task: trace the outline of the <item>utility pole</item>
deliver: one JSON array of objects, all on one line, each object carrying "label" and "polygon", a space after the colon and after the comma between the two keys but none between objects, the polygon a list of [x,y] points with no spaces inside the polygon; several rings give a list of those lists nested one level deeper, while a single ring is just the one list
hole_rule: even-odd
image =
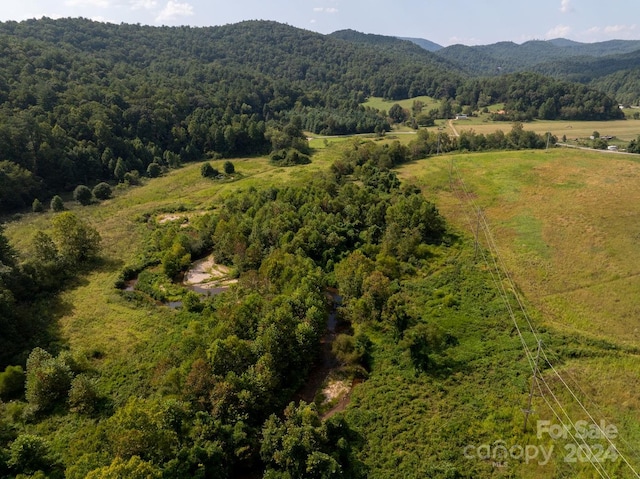
[{"label": "utility pole", "polygon": [[537,381],[537,377],[539,369],[538,365],[542,346],[542,343],[539,339],[536,356],[534,364],[534,368],[530,391],[529,395],[527,408],[523,410],[524,414],[525,412],[523,432],[526,432],[528,420],[529,415],[533,412],[532,406],[532,402],[534,390],[535,385]]}]

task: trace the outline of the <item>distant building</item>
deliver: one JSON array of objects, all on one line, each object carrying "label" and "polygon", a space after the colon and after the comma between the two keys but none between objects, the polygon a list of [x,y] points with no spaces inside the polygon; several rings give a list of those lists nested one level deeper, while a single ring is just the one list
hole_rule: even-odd
[{"label": "distant building", "polygon": [[457,115],[456,116],[456,120],[466,120],[468,119],[468,115],[464,114],[459,114]]}]

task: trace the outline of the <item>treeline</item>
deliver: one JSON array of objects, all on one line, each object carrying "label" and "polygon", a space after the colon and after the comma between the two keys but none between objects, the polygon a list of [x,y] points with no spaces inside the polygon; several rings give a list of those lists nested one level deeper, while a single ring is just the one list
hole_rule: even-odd
[{"label": "treeline", "polygon": [[613,98],[581,84],[560,81],[532,73],[517,73],[494,78],[471,80],[464,84],[458,91],[456,99],[460,104],[470,105],[474,108],[482,108],[495,103],[505,103],[504,112],[492,115],[492,120],[513,121],[523,121],[536,119],[557,120],[604,120],[623,119],[624,115]]},{"label": "treeline", "polygon": [[445,71],[429,53],[408,58],[294,28],[271,22],[251,22],[215,28],[159,28],[98,23],[80,19],[44,20],[0,23],[0,151],[5,162],[0,180],[0,206],[4,211],[24,207],[37,197],[42,200],[56,192],[102,181],[121,181],[127,171],[145,175],[150,163],[169,168],[205,156],[235,156],[269,152],[268,129],[282,129],[287,123],[282,117],[294,109],[304,117],[304,126],[315,133],[340,134],[381,131],[389,125],[378,113],[357,106],[370,94],[394,98],[423,94],[446,95],[456,74]]}]

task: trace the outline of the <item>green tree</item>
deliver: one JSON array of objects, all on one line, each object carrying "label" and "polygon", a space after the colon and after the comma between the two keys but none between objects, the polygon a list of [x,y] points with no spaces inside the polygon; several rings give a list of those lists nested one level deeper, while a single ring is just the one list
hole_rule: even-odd
[{"label": "green tree", "polygon": [[73,193],[74,200],[81,204],[85,206],[90,204],[92,200],[93,196],[92,192],[87,186],[83,185],[78,185],[75,189]]},{"label": "green tree", "polygon": [[51,452],[49,444],[42,437],[31,434],[21,434],[10,446],[9,453],[8,466],[16,473],[33,474],[38,471],[42,471],[46,472],[50,471],[56,462]]},{"label": "green tree", "polygon": [[177,240],[168,251],[162,256],[162,265],[164,273],[170,278],[174,278],[179,273],[187,268],[191,263],[191,253]]},{"label": "green tree", "polygon": [[339,263],[335,267],[335,275],[338,285],[340,294],[346,299],[359,298],[363,295],[363,283],[366,277],[374,271],[375,267],[375,263],[359,251],[354,251]]},{"label": "green tree", "polygon": [[233,174],[235,172],[235,168],[232,162],[230,161],[225,161],[223,165],[223,169],[226,174],[229,175]]},{"label": "green tree", "polygon": [[35,348],[28,357],[27,362],[25,394],[27,400],[29,404],[33,409],[37,413],[49,411],[58,403],[67,396],[71,382],[71,372],[68,366],[63,362],[53,357],[46,351],[40,348]]},{"label": "green tree", "polygon": [[283,420],[274,415],[270,416],[263,426],[260,454],[266,465],[265,478],[328,479],[334,477],[365,478],[366,474],[353,452],[351,444],[353,434],[345,422],[338,420],[320,421],[315,405],[302,402],[297,406],[292,402],[285,410]]},{"label": "green tree", "polygon": [[64,203],[61,197],[57,195],[55,195],[52,199],[50,205],[51,210],[55,212],[59,212],[64,211],[65,207],[64,208]]},{"label": "green tree", "polygon": [[402,123],[407,120],[409,116],[409,112],[396,103],[389,110],[389,116],[394,123]]},{"label": "green tree", "polygon": [[25,374],[23,368],[18,365],[16,366],[7,366],[4,371],[5,372],[0,373],[0,399],[5,401],[19,397],[23,393],[25,385]]},{"label": "green tree", "polygon": [[116,457],[127,459],[137,456],[146,461],[161,462],[173,456],[179,443],[177,434],[172,425],[172,418],[173,412],[168,403],[149,399],[141,399],[132,397],[126,404],[118,409],[112,417],[108,419],[105,425],[106,436],[109,442],[109,448]]},{"label": "green tree", "polygon": [[112,189],[109,184],[105,182],[98,183],[93,189],[92,193],[94,197],[100,200],[105,200],[110,198],[112,194]]},{"label": "green tree", "polygon": [[100,248],[101,238],[97,230],[83,221],[74,214],[70,212],[64,212],[55,216],[52,221],[52,238],[56,246],[61,259],[65,263],[71,265],[76,265],[94,260],[99,256]]},{"label": "green tree", "polygon": [[121,182],[124,181],[126,173],[127,173],[127,167],[124,160],[120,157],[116,160],[116,164],[114,170],[114,177]]},{"label": "green tree", "polygon": [[137,456],[132,456],[126,461],[120,457],[116,457],[110,465],[92,471],[85,477],[87,479],[159,479],[163,476],[159,468]]},{"label": "green tree", "polygon": [[33,201],[32,206],[32,211],[35,213],[39,213],[44,211],[44,206],[41,201],[37,198],[36,197]]},{"label": "green tree", "polygon": [[0,210],[6,211],[17,208],[21,208],[30,204],[34,197],[40,191],[40,183],[32,173],[28,170],[11,161],[0,161]]},{"label": "green tree", "polygon": [[200,173],[201,171],[201,176],[205,178],[214,178],[218,176],[219,175],[219,171],[217,169],[213,168],[211,164],[208,162],[206,162],[201,165]]},{"label": "green tree", "polygon": [[153,162],[148,165],[147,170],[147,176],[150,178],[155,178],[159,177],[162,173],[162,166],[155,162]]}]

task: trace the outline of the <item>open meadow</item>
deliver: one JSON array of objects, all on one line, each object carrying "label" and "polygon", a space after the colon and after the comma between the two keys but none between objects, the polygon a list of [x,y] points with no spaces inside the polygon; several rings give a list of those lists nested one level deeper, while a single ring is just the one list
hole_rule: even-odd
[{"label": "open meadow", "polygon": [[[640,162],[627,156],[558,149],[541,152],[523,151],[444,156],[417,161],[400,169],[400,177],[415,182],[435,201],[446,218],[469,239],[478,234],[480,247],[492,252],[478,257],[480,266],[490,270],[495,268],[492,257],[502,262],[537,329],[549,334],[543,346],[550,358],[565,358],[555,365],[590,411],[594,410],[620,429],[621,441],[626,441],[636,465],[640,462],[640,454],[634,445],[640,431],[640,310],[637,300],[640,294],[640,250],[638,246],[640,211]],[[579,418],[586,414],[570,394],[554,390],[565,407]],[[537,419],[553,419],[552,410],[538,396],[534,401]],[[484,213],[491,236],[479,225],[477,208]],[[553,370],[542,373],[548,384],[559,385]],[[574,348],[565,343],[570,338],[580,338],[584,347]]]},{"label": "open meadow", "polygon": [[[602,136],[610,136],[625,143],[635,139],[640,135],[640,120],[632,119],[604,121],[555,121],[539,120],[523,123],[524,129],[540,134],[550,133],[558,137],[560,142],[565,135],[568,141],[580,139],[588,139],[596,130]],[[459,133],[466,130],[472,130],[477,133],[488,134],[499,130],[508,131],[511,127],[511,123],[490,121],[484,116],[462,120],[453,120],[452,124]]]},{"label": "open meadow", "polygon": [[[575,141],[579,139],[588,139],[596,130],[602,136],[611,136],[615,138],[610,143],[622,145],[640,136],[640,119],[634,119],[631,113],[639,110],[626,109],[626,120],[600,121],[587,121],[537,120],[523,123],[524,129],[540,134],[550,133],[557,136],[560,141],[565,135],[568,141]],[[463,119],[450,121],[436,120],[436,126],[429,129],[445,128],[450,135],[456,135],[463,131],[472,130],[477,133],[488,134],[500,130],[507,132],[511,129],[511,122],[502,122],[489,120],[489,115],[502,109],[503,104],[488,106],[488,113],[483,113]],[[424,96],[396,102],[375,97],[369,99],[363,105],[386,111],[396,103],[410,111],[414,101],[418,100],[424,103],[423,112],[427,112],[432,109],[438,109],[440,102],[432,98]]]}]

